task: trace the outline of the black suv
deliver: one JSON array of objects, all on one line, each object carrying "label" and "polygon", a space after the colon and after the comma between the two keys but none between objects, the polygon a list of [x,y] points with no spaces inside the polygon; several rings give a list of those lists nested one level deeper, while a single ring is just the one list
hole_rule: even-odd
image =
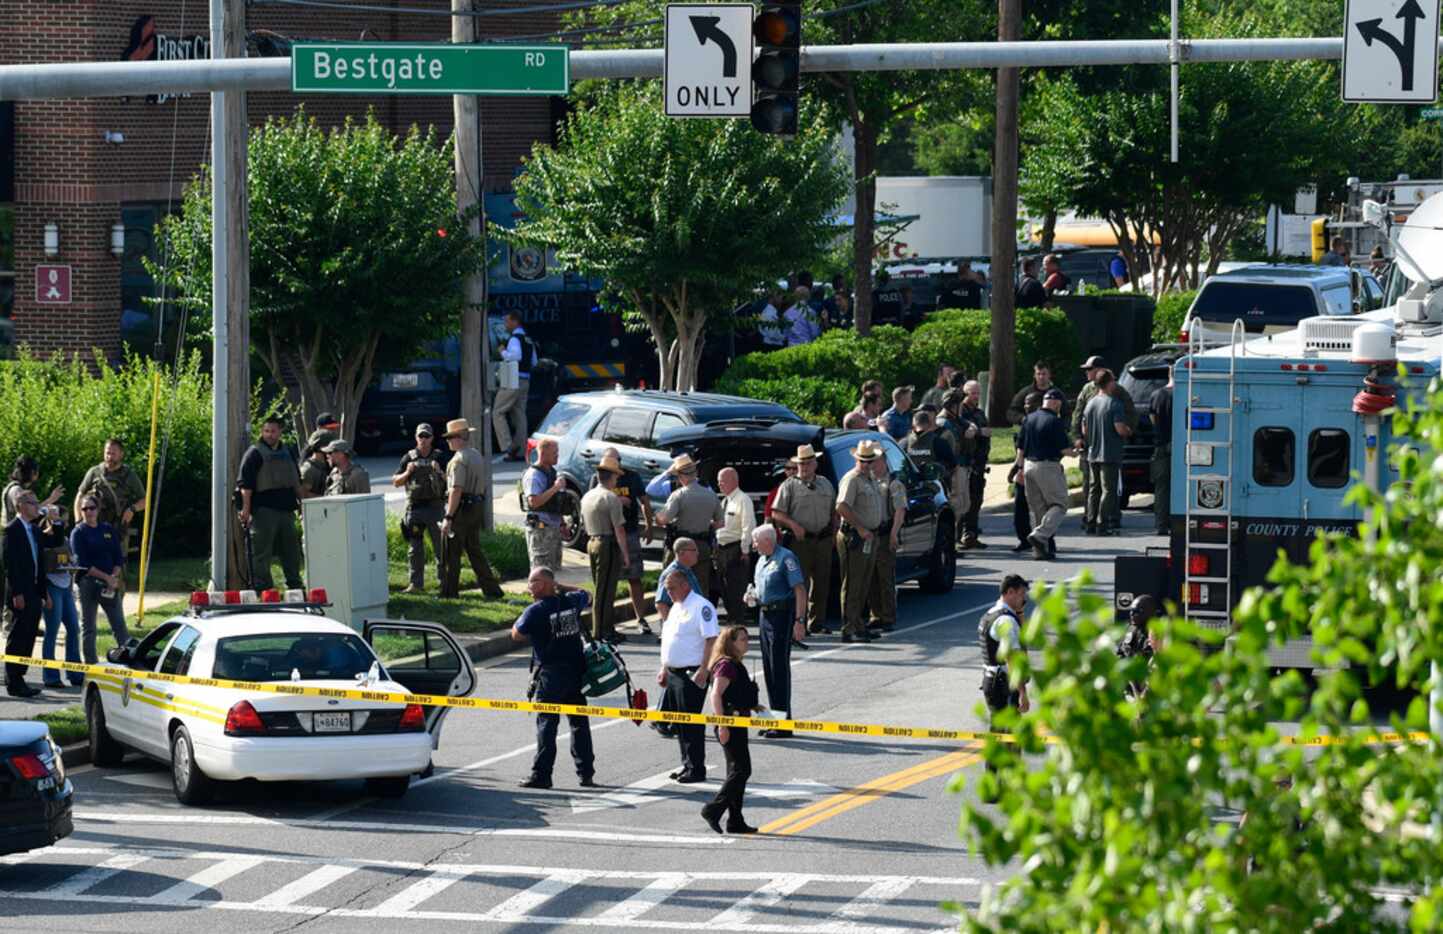
[{"label": "black suv", "polygon": [[[841,478],[856,464],[851,453],[864,438],[882,445],[890,472],[907,480],[908,506],[901,538],[896,573],[898,583],[916,579],[924,593],[947,593],[953,589],[957,567],[954,522],[936,465],[918,468],[894,440],[885,434],[866,430],[832,430],[804,424],[781,422],[773,424],[732,422],[693,425],[668,431],[659,441],[675,455],[688,452],[699,464],[699,480],[715,489],[718,470],[729,465],[738,471],[740,488],[753,500],[759,524],[770,492],[782,481],[782,466],[801,444],[811,444],[819,455],[818,473],[839,488]],[[833,603],[838,599],[841,576],[834,556]]]},{"label": "black suv", "polygon": [[1181,349],[1156,348],[1128,362],[1118,377],[1118,381],[1134,401],[1138,414],[1138,423],[1136,433],[1125,442],[1123,454],[1121,506],[1125,509],[1132,494],[1153,493],[1150,465],[1155,449],[1155,435],[1150,412],[1150,405],[1154,394],[1168,383],[1169,368],[1183,353]]}]

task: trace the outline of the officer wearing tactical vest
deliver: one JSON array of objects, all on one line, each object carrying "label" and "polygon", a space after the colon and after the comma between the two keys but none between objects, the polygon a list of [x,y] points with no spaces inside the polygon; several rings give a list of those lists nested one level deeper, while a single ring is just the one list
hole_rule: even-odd
[{"label": "officer wearing tactical vest", "polygon": [[872,474],[872,463],[883,455],[876,441],[862,440],[852,453],[857,465],[843,476],[836,506],[841,525],[836,538],[836,546],[841,560],[842,584],[843,642],[869,642],[878,637],[868,633],[862,618],[863,606],[871,586],[875,568],[878,531],[883,527],[884,507],[882,495]]},{"label": "officer wearing tactical vest", "polygon": [[338,439],[329,443],[324,449],[332,468],[327,481],[326,495],[331,496],[351,494],[362,494],[371,492],[368,472],[362,467],[353,463],[353,449],[351,443],[343,439]]},{"label": "officer wearing tactical vest", "polygon": [[433,427],[427,423],[420,423],[415,432],[416,446],[403,456],[392,479],[393,486],[406,488],[407,505],[401,525],[401,534],[408,544],[409,580],[405,593],[415,593],[423,591],[426,556],[426,541],[429,537],[437,565],[437,581],[442,577],[440,524],[444,517],[446,492],[445,465],[448,458],[435,448]]},{"label": "officer wearing tactical vest", "polygon": [[333,414],[326,412],[318,416],[315,422],[315,428],[307,439],[304,453],[305,459],[300,468],[302,493],[302,498],[306,498],[325,495],[330,466],[323,448],[339,437],[340,424]]},{"label": "officer wearing tactical vest", "polygon": [[252,550],[251,585],[259,591],[273,587],[272,560],[279,557],[287,588],[298,589],[304,587],[301,572],[301,547],[295,517],[301,495],[300,476],[294,455],[281,441],[283,426],[281,419],[273,416],[266,419],[262,426],[259,441],[247,449],[240,462],[238,484],[241,498],[240,525],[250,531]]},{"label": "officer wearing tactical vest", "polygon": [[772,505],[772,523],[789,534],[782,544],[793,552],[801,564],[808,588],[808,631],[815,634],[832,632],[826,621],[830,586],[836,492],[830,481],[817,475],[817,455],[811,444],[798,446],[796,456],[797,474],[781,483]]},{"label": "officer wearing tactical vest", "polygon": [[470,428],[467,419],[450,419],[444,437],[452,453],[446,468],[447,480],[446,507],[442,525],[443,567],[440,597],[459,597],[461,562],[463,551],[470,562],[478,584],[486,596],[497,599],[503,596],[503,591],[480,545],[480,536],[484,522],[484,498],[487,494],[484,482],[484,465],[480,452],[470,445]]},{"label": "officer wearing tactical vest", "polygon": [[672,546],[678,537],[687,537],[696,540],[700,556],[694,572],[701,585],[701,596],[706,599],[710,593],[714,534],[724,520],[723,508],[716,494],[697,484],[697,465],[689,454],[682,454],[673,461],[670,471],[680,485],[671,492],[662,511],[657,515],[657,520],[666,530],[666,544],[663,564],[670,564],[674,557]]},{"label": "officer wearing tactical vest", "polygon": [[123,554],[129,552],[129,535],[134,515],[146,510],[145,490],[141,479],[124,461],[125,452],[124,443],[118,438],[112,437],[105,442],[102,462],[87,471],[78,487],[71,515],[80,516],[83,499],[94,495],[99,505],[99,521],[110,524],[118,530]]},{"label": "officer wearing tactical vest", "polygon": [[912,460],[920,469],[931,463],[939,464],[944,478],[952,478],[957,468],[957,459],[951,442],[945,433],[938,430],[932,413],[925,410],[918,410],[912,417],[912,430],[906,441],[907,451]]},{"label": "officer wearing tactical vest", "polygon": [[[1007,660],[1012,651],[1025,648],[1020,641],[1023,624],[1022,612],[1026,604],[1028,584],[1019,574],[1005,576],[1001,584],[999,600],[979,619],[978,635],[984,663],[981,690],[992,717],[1009,706],[1025,713],[1029,708],[1026,683],[1010,684]],[[993,720],[988,727],[994,732],[1001,732]]]},{"label": "officer wearing tactical vest", "polygon": [[526,409],[531,372],[538,360],[534,345],[522,326],[520,316],[516,311],[506,313],[504,321],[509,334],[501,352],[501,360],[518,363],[519,389],[497,389],[493,410],[493,419],[499,444],[507,461],[524,461],[522,449],[528,436]]},{"label": "officer wearing tactical vest", "polygon": [[599,483],[581,499],[580,510],[588,539],[588,551],[595,595],[592,617],[592,637],[597,641],[624,642],[625,636],[615,631],[615,604],[617,587],[624,567],[629,562],[624,515],[621,501],[615,492],[616,483],[623,470],[617,458],[605,455],[597,465]]},{"label": "officer wearing tactical vest", "polygon": [[[581,589],[558,594],[554,574],[549,568],[539,567],[532,570],[528,579],[528,588],[535,602],[522,613],[512,628],[511,637],[514,642],[531,642],[534,670],[533,699],[540,703],[585,704],[582,688],[586,667],[580,615],[589,603],[589,595]],[[556,739],[560,714],[537,714],[536,733],[536,751],[529,776],[520,783],[521,787],[543,789],[552,787],[552,772],[556,756]],[[588,717],[568,715],[571,738],[571,752],[581,787],[594,787],[594,757]]]},{"label": "officer wearing tactical vest", "polygon": [[890,474],[885,457],[878,457],[872,463],[873,475],[881,492],[884,509],[884,518],[875,549],[876,566],[868,596],[868,605],[871,618],[867,628],[886,632],[893,630],[897,620],[896,565],[901,533],[905,520],[907,501],[906,479]]},{"label": "officer wearing tactical vest", "polygon": [[526,515],[525,535],[531,569],[545,567],[555,571],[561,567],[564,532],[563,506],[566,492],[566,481],[560,478],[556,469],[559,453],[557,442],[548,437],[538,444],[536,463],[525,472],[521,479],[521,506]]},{"label": "officer wearing tactical vest", "polygon": [[967,380],[962,388],[962,403],[959,417],[976,428],[968,473],[968,497],[969,505],[959,530],[962,534],[962,548],[967,549],[986,549],[986,544],[980,541],[980,512],[983,502],[990,455],[991,431],[986,414],[980,406],[981,384],[976,380]]},{"label": "officer wearing tactical vest", "polygon": [[947,390],[943,397],[943,416],[938,432],[948,439],[955,457],[956,466],[946,480],[949,505],[954,517],[954,526],[959,542],[964,538],[966,519],[972,508],[972,474],[986,465],[976,457],[978,428],[962,411],[966,397],[962,389]]}]

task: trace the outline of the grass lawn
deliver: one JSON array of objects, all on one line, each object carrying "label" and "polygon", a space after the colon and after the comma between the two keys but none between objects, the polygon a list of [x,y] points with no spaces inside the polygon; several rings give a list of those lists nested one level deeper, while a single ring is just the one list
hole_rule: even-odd
[{"label": "grass lawn", "polygon": [[64,709],[39,715],[35,719],[46,723],[55,742],[62,746],[84,741],[88,739],[88,728],[83,709],[79,704]]},{"label": "grass lawn", "polygon": [[988,460],[989,464],[1010,464],[1016,458],[1015,436],[1017,431],[1016,427],[1010,426],[1003,428],[993,428]]},{"label": "grass lawn", "polygon": [[[146,580],[147,592],[177,593],[208,588],[210,569],[208,556],[194,557],[172,557],[156,558],[147,569]],[[139,573],[138,564],[127,565],[127,589],[133,591],[139,587]]]}]

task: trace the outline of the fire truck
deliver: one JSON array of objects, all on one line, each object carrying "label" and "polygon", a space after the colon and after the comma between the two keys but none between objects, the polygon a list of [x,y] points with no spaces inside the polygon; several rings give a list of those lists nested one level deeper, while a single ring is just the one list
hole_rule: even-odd
[{"label": "fire truck", "polygon": [[[1195,332],[1174,371],[1175,384],[1170,527],[1168,548],[1116,559],[1115,608],[1121,616],[1145,592],[1176,606],[1181,614],[1200,627],[1230,631],[1232,612],[1245,588],[1262,584],[1279,554],[1294,562],[1306,561],[1312,541],[1322,533],[1354,533],[1362,517],[1345,496],[1356,482],[1384,490],[1399,477],[1388,456],[1394,440],[1388,410],[1420,395],[1439,374],[1443,345],[1443,194],[1436,194],[1417,207],[1399,229],[1387,204],[1372,202],[1365,206],[1366,219],[1388,238],[1407,287],[1395,303],[1371,313],[1305,318],[1296,329],[1277,334],[1250,333],[1240,317],[1225,340]],[[1274,667],[1312,668],[1311,640],[1303,638],[1269,651]]]}]

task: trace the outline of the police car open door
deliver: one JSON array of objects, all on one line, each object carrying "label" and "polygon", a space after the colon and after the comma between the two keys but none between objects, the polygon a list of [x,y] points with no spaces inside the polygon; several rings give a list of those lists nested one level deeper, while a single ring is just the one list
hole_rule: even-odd
[{"label": "police car open door", "polygon": [[[383,619],[364,621],[363,637],[376,653],[391,679],[414,693],[459,697],[469,695],[474,691],[477,681],[473,666],[465,651],[445,627],[435,623]],[[438,747],[441,726],[450,708],[432,707],[427,710],[427,727],[432,739],[433,749]]]}]

